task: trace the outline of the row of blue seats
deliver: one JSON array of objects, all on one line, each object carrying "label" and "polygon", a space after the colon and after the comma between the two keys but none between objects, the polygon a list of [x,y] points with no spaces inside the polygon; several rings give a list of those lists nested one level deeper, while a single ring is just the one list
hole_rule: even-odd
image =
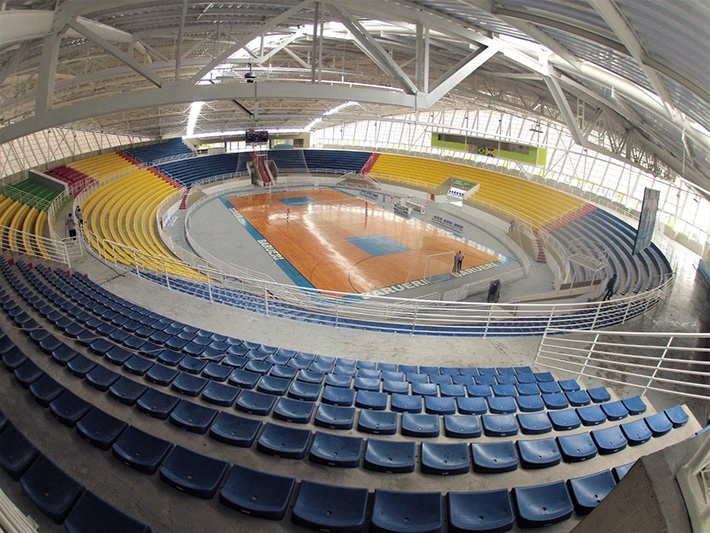
[{"label": "row of blue seats", "polygon": [[[91,407],[76,422],[77,430],[88,440],[104,449],[111,448],[114,455],[136,470],[149,474],[157,471],[164,482],[188,494],[203,498],[213,498],[230,468],[229,463],[194,452],[160,439],[117,420],[95,407]],[[262,473],[235,464],[220,491],[220,501],[233,508],[268,518],[281,519],[286,513],[295,483],[294,479]],[[569,503],[563,516],[571,516],[573,499],[578,513],[584,514],[592,510],[614,485],[608,483],[610,471],[567,481],[573,498],[566,492]],[[300,500],[308,493],[311,482],[303,481],[294,506],[292,521],[318,529],[332,524],[333,509],[313,521],[313,510],[321,510],[325,499],[329,510],[333,503],[322,493],[307,505]],[[422,469],[441,474],[463,473],[452,469],[460,455],[460,445],[424,444],[422,448]],[[537,526],[551,523],[550,506],[562,496],[564,482],[513,490],[513,503],[522,497],[514,491],[549,491],[553,484],[556,488],[554,499],[531,506],[524,521],[518,515],[518,524],[524,526]],[[488,464],[495,469],[512,470],[510,452],[518,458],[511,442],[499,450],[486,444],[470,445],[475,468],[485,469]],[[311,453],[317,462],[331,463],[332,458],[342,459],[348,455],[345,443],[325,434],[317,434],[311,447]],[[554,452],[548,441],[518,441],[517,449],[524,467],[528,457],[540,466],[542,460],[553,461]],[[386,469],[391,457],[401,458],[401,450],[394,450],[390,441],[367,442],[371,458],[382,457],[381,463]],[[558,441],[562,452],[566,449],[575,454],[574,460],[583,460],[581,453],[586,451],[586,443]],[[38,498],[41,505],[64,497],[64,487],[60,486]],[[615,436],[604,433],[593,439],[611,453],[609,441]],[[393,492],[400,506],[410,499],[418,500],[418,494]],[[631,465],[625,465],[614,470],[617,478],[621,478]],[[595,488],[595,498],[583,497],[590,484]],[[341,497],[347,495],[336,486],[330,488]],[[383,492],[378,489],[375,493],[374,509],[377,515],[377,496]],[[602,478],[608,487],[606,491],[599,491]],[[287,497],[283,494],[284,484],[291,486]],[[544,515],[545,521],[536,522],[533,517]],[[0,434],[0,451],[4,448],[3,434]],[[388,519],[393,525],[398,519],[396,514]],[[284,435],[276,435],[275,441],[284,440]],[[425,506],[430,513],[435,508],[431,504]],[[468,462],[468,446],[464,445],[466,456]],[[279,504],[273,504],[276,494]],[[519,513],[525,510],[517,504]],[[480,524],[481,510],[477,509]],[[437,495],[441,508],[441,494]],[[508,491],[497,491],[500,496]],[[535,463],[526,463],[531,469]],[[61,410],[53,408],[55,415]],[[507,457],[505,465],[500,464]]]},{"label": "row of blue seats", "polygon": [[292,150],[270,150],[267,155],[268,159],[274,161],[281,172],[306,172],[327,170],[340,173],[359,172],[363,167],[372,153],[343,150],[324,150],[314,149],[306,150],[294,149]]},{"label": "row of blue seats", "polygon": [[[251,358],[265,358],[273,354],[296,358],[292,365],[303,369],[303,363],[309,360],[317,365],[320,371],[327,371],[327,365],[339,365],[344,368],[354,365],[358,368],[393,371],[449,374],[476,375],[498,375],[496,381],[505,381],[501,374],[513,374],[517,375],[529,373],[529,367],[516,368],[482,369],[435,367],[356,361],[350,359],[308,354],[243,341],[216,334],[177,322],[120,299],[78,274],[71,276],[62,271],[50,272],[41,266],[36,269],[47,276],[47,280],[91,315],[75,313],[77,318],[85,318],[89,327],[101,328],[109,336],[113,333],[115,339],[131,349],[140,349],[147,354],[156,353],[161,349],[158,343],[163,345],[175,338],[173,346],[181,345],[182,341],[188,342],[181,347],[194,346],[197,354],[206,357],[227,353],[240,356],[249,353]],[[69,323],[67,333],[75,337],[83,331],[71,327]],[[55,301],[63,307],[69,307],[68,303],[60,299]],[[116,335],[116,330],[121,330],[121,335]]]},{"label": "row of blue seats", "polygon": [[69,533],[95,533],[99,531],[106,531],[106,524],[110,523],[115,530],[124,533],[150,533],[150,527],[138,521],[99,497],[74,479],[36,448],[18,428],[0,410],[0,465],[14,480],[19,481],[24,491],[32,502],[46,515],[57,524],[64,524]]},{"label": "row of blue seats", "polygon": [[[384,411],[386,404],[378,405],[370,394],[360,398],[359,393],[355,406],[362,409],[357,427],[360,431],[377,434],[395,434],[399,426],[398,412],[403,412],[401,434],[422,437],[439,436],[439,415],[444,415],[445,435],[456,437],[479,437],[483,431],[487,436],[508,436],[517,434],[519,429],[526,434],[540,434],[555,430],[562,431],[604,423],[643,413],[647,409],[640,397],[574,409],[535,413],[522,413],[517,416],[498,414],[485,415],[489,410],[494,414],[496,409],[482,398],[424,398],[425,414],[421,415],[422,398],[393,394],[391,412]],[[300,424],[310,423],[334,429],[352,429],[357,410],[352,407],[354,397],[352,389],[326,388],[320,403],[292,397],[278,398],[274,395],[250,390],[244,390],[217,382],[208,383],[186,372],[169,381],[174,391],[193,397],[200,395],[206,402],[225,407],[232,407],[252,415],[265,416],[273,413],[274,418]],[[204,434],[218,415],[217,410],[195,404],[164,393],[112,371],[63,345],[50,350],[42,342],[47,338],[40,329],[30,332],[31,338],[59,364],[67,367],[72,374],[86,379],[94,387],[109,394],[122,403],[133,405],[154,417],[164,419],[169,417],[183,427],[189,426],[180,420],[191,420],[189,430]],[[0,339],[0,353],[6,368],[19,371],[17,376],[25,385],[42,376],[41,372],[7,336]],[[62,391],[51,378],[44,378],[47,389],[53,393]],[[147,376],[151,382],[161,381],[153,377]],[[450,400],[451,406],[444,404],[440,400]],[[188,415],[173,414],[175,409]],[[460,416],[454,416],[457,408]],[[477,414],[485,414],[480,420]],[[37,386],[44,388],[45,382]]]},{"label": "row of blue seats", "polygon": [[165,163],[157,166],[160,171],[174,179],[183,185],[189,187],[196,182],[218,176],[228,174],[233,174],[246,171],[246,163],[249,159],[248,154],[244,154],[230,153],[204,156]]},{"label": "row of blue seats", "polygon": [[193,152],[180,138],[176,138],[163,142],[159,143],[130,148],[125,150],[130,156],[145,164],[168,157],[188,155]]},{"label": "row of blue seats", "polygon": [[[121,459],[137,457],[137,450],[152,454],[153,464],[129,465],[147,474],[159,471],[159,476],[166,484],[192,496],[210,500],[219,490],[219,500],[225,506],[260,518],[280,520],[285,517],[297,485],[295,478],[267,473],[208,457],[165,441],[161,447],[145,450],[150,435],[129,426],[124,428],[113,444],[113,453]],[[510,493],[505,489],[491,491],[447,493],[446,500],[450,531],[503,531],[511,528],[516,519],[520,527],[536,527],[566,520],[575,510],[582,516],[596,507],[633,465],[629,464],[587,476],[550,484],[515,488]],[[134,519],[97,497],[36,449],[30,441],[0,412],[0,464],[18,480],[33,503],[56,523],[64,523],[68,531],[78,533],[104,531],[108,520],[115,531],[148,533],[151,527]],[[370,523],[372,527],[400,531],[442,530],[444,520],[441,493],[414,493],[376,489],[373,496],[365,489],[329,485],[302,480],[293,507],[292,522],[316,530],[360,531]],[[368,502],[372,498],[373,514],[368,517]]]}]

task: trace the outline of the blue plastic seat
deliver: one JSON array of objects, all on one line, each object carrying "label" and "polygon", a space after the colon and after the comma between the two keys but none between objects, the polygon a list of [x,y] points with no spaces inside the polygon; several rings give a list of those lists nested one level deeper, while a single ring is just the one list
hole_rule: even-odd
[{"label": "blue plastic seat", "polygon": [[421,468],[423,473],[442,475],[455,475],[468,473],[470,469],[470,462],[468,448],[465,443],[439,443],[423,442],[421,450]]},{"label": "blue plastic seat", "polygon": [[469,397],[487,397],[492,396],[492,391],[490,385],[481,385],[475,384],[477,385],[467,385],[466,387]]},{"label": "blue plastic seat", "polygon": [[518,381],[519,384],[536,384],[537,382],[533,373],[529,372],[530,373],[516,373],[516,377]]},{"label": "blue plastic seat", "polygon": [[167,386],[181,373],[176,369],[157,363],[147,371],[145,375],[146,379],[158,385]]},{"label": "blue plastic seat", "polygon": [[284,396],[291,384],[291,380],[282,378],[278,378],[273,376],[266,375],[261,378],[257,386],[257,391],[278,396]]},{"label": "blue plastic seat", "polygon": [[586,515],[599,505],[603,499],[607,496],[616,485],[614,478],[609,469],[604,471],[581,477],[573,478],[568,480],[568,486],[576,512],[580,515]]},{"label": "blue plastic seat", "polygon": [[147,358],[137,354],[133,354],[123,365],[124,369],[133,374],[141,376],[145,375],[155,364],[155,362]]},{"label": "blue plastic seat", "polygon": [[165,365],[173,367],[177,366],[182,359],[186,356],[185,354],[171,349],[165,349],[157,355],[157,361]]},{"label": "blue plastic seat", "polygon": [[412,395],[429,396],[438,396],[438,385],[434,383],[426,383],[412,382]]},{"label": "blue plastic seat", "polygon": [[236,386],[247,389],[253,389],[261,378],[261,374],[237,368],[232,373],[228,379],[229,383]]},{"label": "blue plastic seat", "polygon": [[504,437],[517,435],[519,431],[519,427],[516,420],[515,416],[511,414],[497,414],[493,415],[481,415],[481,422],[485,435],[495,437]]},{"label": "blue plastic seat", "polygon": [[103,392],[107,391],[111,385],[119,379],[120,375],[101,365],[97,365],[90,371],[86,374],[85,379],[95,388]]},{"label": "blue plastic seat", "polygon": [[358,431],[375,434],[380,434],[391,435],[396,433],[397,429],[399,415],[395,412],[385,411],[374,411],[364,409],[360,411],[360,416],[358,422]]},{"label": "blue plastic seat", "polygon": [[541,396],[543,401],[545,405],[548,410],[558,410],[567,409],[569,406],[569,401],[564,393],[558,392],[560,393],[543,393]]},{"label": "blue plastic seat", "polygon": [[629,415],[629,411],[624,405],[622,401],[616,401],[612,402],[601,404],[601,408],[606,415],[608,420],[613,421],[619,420],[624,418]]},{"label": "blue plastic seat", "polygon": [[78,396],[69,390],[65,390],[49,404],[50,409],[55,418],[64,424],[70,427],[75,427],[76,423],[91,409],[91,404]]},{"label": "blue plastic seat", "polygon": [[262,421],[242,417],[226,412],[220,412],[216,419],[209,430],[210,437],[221,442],[235,446],[244,447],[251,447],[262,425]]},{"label": "blue plastic seat", "polygon": [[139,471],[148,474],[153,474],[158,468],[173,447],[173,444],[156,436],[149,434],[133,426],[129,426],[112,445],[112,453],[126,465]]},{"label": "blue plastic seat", "polygon": [[513,499],[515,503],[518,527],[524,528],[541,527],[560,522],[570,518],[574,510],[572,502],[564,482],[560,481],[542,485],[513,488]]},{"label": "blue plastic seat", "polygon": [[535,378],[538,383],[543,382],[550,382],[555,381],[555,379],[551,372],[547,371],[545,372],[538,372],[534,373]]},{"label": "blue plastic seat", "polygon": [[346,374],[340,375],[331,373],[326,375],[325,380],[325,385],[327,386],[345,388],[349,388],[351,384],[352,380],[352,376]]},{"label": "blue plastic seat", "polygon": [[362,437],[353,437],[340,435],[329,433],[316,432],[309,453],[309,460],[313,462],[330,466],[346,468],[358,468],[362,451],[363,441]]},{"label": "blue plastic seat", "polygon": [[[295,378],[299,371],[300,370],[290,367],[284,365],[289,361],[283,364],[278,364],[271,360],[270,362],[274,363],[274,365],[270,371],[270,375],[280,378],[291,379]],[[272,357],[277,357],[275,356],[269,356]]]},{"label": "blue plastic seat", "polygon": [[307,429],[301,429],[267,423],[261,435],[257,441],[257,449],[262,452],[279,457],[294,459],[303,459],[311,438],[311,431]]},{"label": "blue plastic seat", "polygon": [[202,371],[202,376],[210,380],[218,382],[222,382],[226,381],[233,371],[232,367],[213,362],[209,362]]},{"label": "blue plastic seat", "polygon": [[382,372],[374,368],[362,368],[358,367],[358,370],[356,378],[356,383],[358,378],[372,378],[378,381],[382,378]]},{"label": "blue plastic seat", "polygon": [[317,401],[320,396],[322,389],[322,385],[319,383],[309,383],[298,381],[293,381],[289,387],[287,395],[291,398],[306,401],[313,402]]},{"label": "blue plastic seat", "polygon": [[644,413],[647,409],[646,404],[640,396],[634,396],[622,400],[623,405],[628,411],[631,416],[636,415]]},{"label": "blue plastic seat", "polygon": [[0,434],[0,465],[16,482],[24,474],[39,454],[38,450],[14,424],[8,423]]},{"label": "blue plastic seat", "polygon": [[508,396],[495,397],[495,396],[486,398],[488,409],[491,414],[511,414],[517,412],[517,405],[514,397]]},{"label": "blue plastic seat", "polygon": [[409,395],[410,385],[407,381],[392,381],[385,379],[383,382],[382,392],[393,394],[400,394]]},{"label": "blue plastic seat", "polygon": [[429,414],[446,415],[456,414],[456,402],[454,397],[437,397],[425,396],[424,398],[425,412]]},{"label": "blue plastic seat", "polygon": [[234,465],[231,470],[224,485],[220,491],[220,501],[223,505],[250,515],[273,520],[280,520],[284,517],[296,483],[294,478],[276,475],[248,468],[238,465]]},{"label": "blue plastic seat", "polygon": [[547,413],[550,420],[555,431],[567,431],[581,427],[581,421],[575,409],[565,409],[567,410],[555,411],[550,411]]},{"label": "blue plastic seat", "polygon": [[139,398],[144,394],[148,387],[140,383],[134,381],[122,375],[118,380],[109,387],[108,391],[110,396],[127,405],[134,405]]},{"label": "blue plastic seat", "polygon": [[111,525],[111,531],[125,533],[150,533],[150,527],[119,510],[98,497],[90,491],[85,491],[64,522],[64,526],[69,533],[94,533],[100,531],[106,531],[107,524]]},{"label": "blue plastic seat", "polygon": [[324,362],[318,362],[314,360],[305,370],[307,370],[315,374],[321,375],[321,381],[325,376],[325,374],[330,373],[333,369],[333,364]]},{"label": "blue plastic seat", "polygon": [[434,532],[439,531],[443,528],[441,492],[403,492],[380,489],[375,489],[371,531],[378,532],[394,531],[401,532]]},{"label": "blue plastic seat", "polygon": [[576,412],[584,426],[592,426],[601,424],[607,421],[606,415],[599,405],[594,404],[584,407],[577,408]]},{"label": "blue plastic seat", "polygon": [[306,424],[310,422],[315,408],[315,403],[313,402],[299,400],[283,397],[279,400],[273,412],[272,416],[277,419],[283,420],[294,423]]},{"label": "blue plastic seat", "polygon": [[321,398],[321,402],[326,404],[342,406],[352,406],[355,398],[355,391],[352,389],[336,387],[326,385],[323,394]]},{"label": "blue plastic seat", "polygon": [[566,395],[570,405],[573,407],[577,407],[586,406],[590,405],[591,400],[587,392],[583,390],[579,390],[575,391],[566,391],[565,394]]},{"label": "blue plastic seat", "polygon": [[155,418],[162,419],[166,419],[178,403],[179,398],[162,392],[152,388],[148,388],[148,390],[137,400],[136,405],[139,410]]},{"label": "blue plastic seat", "polygon": [[367,445],[365,453],[364,464],[365,468],[371,470],[390,473],[406,473],[413,472],[415,468],[415,456],[416,446],[413,441],[399,441],[372,439],[367,439]]},{"label": "blue plastic seat", "polygon": [[452,384],[451,375],[433,374],[429,374],[429,379],[430,383],[439,385],[444,384]]},{"label": "blue plastic seat", "polygon": [[592,458],[597,455],[597,448],[590,434],[585,432],[578,434],[561,436],[557,437],[559,447],[565,461],[571,463],[584,461]]},{"label": "blue plastic seat", "polygon": [[496,379],[494,375],[479,375],[474,377],[474,383],[479,386],[486,385],[496,385],[497,383]]},{"label": "blue plastic seat", "polygon": [[213,422],[217,415],[217,410],[194,403],[187,400],[181,400],[170,414],[169,420],[173,424],[181,428],[194,433],[204,434]]},{"label": "blue plastic seat", "polygon": [[517,383],[516,388],[518,395],[524,396],[531,395],[540,395],[540,390],[536,383]]},{"label": "blue plastic seat", "polygon": [[76,427],[77,431],[86,441],[103,450],[108,450],[115,441],[128,426],[127,423],[108,414],[94,406],[86,415],[77,422]]},{"label": "blue plastic seat", "polygon": [[200,395],[208,383],[207,379],[185,372],[181,372],[171,383],[171,388],[181,394],[192,397],[196,397]]},{"label": "blue plastic seat", "polygon": [[265,416],[270,413],[276,401],[277,397],[273,395],[258,392],[250,390],[244,390],[235,403],[235,408],[244,412],[257,415]]},{"label": "blue plastic seat", "polygon": [[557,382],[560,387],[564,392],[579,391],[581,388],[578,382],[574,379],[569,379],[567,380],[560,380]]},{"label": "blue plastic seat", "polygon": [[517,382],[517,377],[513,374],[501,374],[496,376],[496,380],[499,385],[514,386]]},{"label": "blue plastic seat", "polygon": [[233,405],[241,390],[237,387],[216,381],[209,381],[208,384],[202,393],[202,399],[212,404],[229,407]]},{"label": "blue plastic seat", "polygon": [[444,432],[447,437],[456,438],[476,438],[481,436],[482,430],[478,416],[466,415],[446,415],[444,418]]},{"label": "blue plastic seat", "polygon": [[491,386],[494,396],[499,397],[513,397],[517,395],[517,390],[514,385],[510,384],[496,384]]},{"label": "blue plastic seat", "polygon": [[636,420],[621,424],[621,429],[630,446],[635,446],[643,444],[652,438],[653,434],[644,420]]},{"label": "blue plastic seat", "polygon": [[422,409],[422,397],[418,395],[398,394],[391,394],[391,410],[397,412],[421,413]]},{"label": "blue plastic seat", "polygon": [[299,492],[293,508],[292,520],[295,524],[322,531],[361,531],[365,527],[368,502],[368,488],[355,488],[323,484],[311,481],[305,480],[301,482]]},{"label": "blue plastic seat", "polygon": [[538,382],[537,384],[538,388],[542,394],[553,394],[560,393],[563,391],[558,384],[554,381],[548,381],[544,382]]},{"label": "blue plastic seat", "polygon": [[612,473],[615,480],[618,484],[623,478],[634,465],[635,461],[629,463],[612,468]]},{"label": "blue plastic seat", "polygon": [[115,345],[105,353],[105,358],[110,362],[115,365],[121,365],[125,363],[133,354],[133,353],[120,346]]},{"label": "blue plastic seat", "polygon": [[545,439],[525,440],[518,440],[517,444],[520,457],[520,461],[523,468],[530,469],[546,468],[557,465],[561,462],[561,454],[554,438],[543,438]]},{"label": "blue plastic seat", "polygon": [[677,405],[665,410],[664,413],[675,429],[676,428],[681,427],[687,423],[689,419],[689,417],[682,405]]},{"label": "blue plastic seat", "polygon": [[538,413],[521,413],[517,415],[518,422],[520,430],[523,434],[530,435],[544,434],[552,431],[552,424],[547,413],[543,412]]},{"label": "blue plastic seat", "polygon": [[[382,376],[383,381],[392,381],[405,382],[405,372],[399,372],[395,370],[389,370],[383,369]],[[392,365],[395,366],[397,365]]]},{"label": "blue plastic seat", "polygon": [[382,410],[386,409],[389,397],[387,393],[376,392],[364,390],[357,391],[355,406],[365,409]]},{"label": "blue plastic seat", "polygon": [[315,425],[332,429],[353,429],[356,410],[354,407],[349,407],[323,404],[319,404],[314,421]]},{"label": "blue plastic seat", "polygon": [[544,403],[540,395],[524,395],[522,396],[516,396],[515,399],[517,403],[519,410],[524,413],[536,412],[543,411],[545,407]]},{"label": "blue plastic seat", "polygon": [[[12,372],[18,367],[25,363],[28,359],[21,349],[13,344],[10,349],[3,353],[2,358],[2,362],[6,369]],[[55,356],[55,354],[64,353],[62,348],[55,350],[52,354],[53,359],[59,363],[66,365],[66,361],[69,360],[75,356],[77,352],[73,350],[65,345],[61,345],[68,349],[69,355],[68,359],[65,360],[63,355]]]},{"label": "blue plastic seat", "polygon": [[505,489],[471,492],[451,492],[447,494],[449,525],[449,531],[458,533],[475,531],[502,532],[510,530],[514,523],[515,518],[509,492]]},{"label": "blue plastic seat", "polygon": [[440,433],[439,417],[436,415],[407,413],[402,413],[402,428],[401,430],[403,435],[418,437],[438,437]]},{"label": "blue plastic seat", "polygon": [[440,384],[440,393],[442,397],[466,397],[466,389],[464,385],[460,384]]},{"label": "blue plastic seat", "polygon": [[513,471],[518,468],[518,458],[512,441],[502,441],[498,442],[490,442],[470,443],[472,454],[474,471],[480,473],[500,473]]},{"label": "blue plastic seat", "polygon": [[14,370],[14,375],[16,379],[24,388],[28,388],[35,381],[45,374],[43,370],[32,361],[28,359],[28,360]]},{"label": "blue plastic seat", "polygon": [[651,431],[654,437],[658,437],[667,434],[673,427],[673,425],[664,412],[662,412],[645,417],[645,422]]},{"label": "blue plastic seat", "polygon": [[619,426],[613,426],[608,428],[593,430],[591,434],[600,454],[609,454],[616,453],[626,448],[628,444],[627,440]]},{"label": "blue plastic seat", "polygon": [[96,367],[97,363],[82,354],[78,354],[69,361],[67,363],[67,369],[74,375],[81,378],[84,378],[86,374]]},{"label": "blue plastic seat", "polygon": [[457,406],[459,414],[464,415],[478,415],[487,413],[488,409],[487,404],[484,397],[470,397],[466,398],[456,398]]},{"label": "blue plastic seat", "polygon": [[70,476],[44,455],[40,455],[22,477],[20,483],[23,489],[31,501],[55,523],[61,524],[84,491],[84,487]]},{"label": "blue plastic seat", "polygon": [[413,372],[406,372],[406,380],[412,384],[417,383],[429,383],[429,379],[427,374],[420,374],[415,371]]},{"label": "blue plastic seat", "polygon": [[67,389],[66,388],[53,379],[50,375],[45,373],[32,383],[30,384],[29,389],[32,396],[38,403],[44,407],[48,407],[51,402]]},{"label": "blue plastic seat", "polygon": [[587,392],[594,403],[602,403],[610,401],[611,397],[610,393],[608,391],[605,387],[597,387],[595,388],[587,389]]},{"label": "blue plastic seat", "polygon": [[159,473],[161,479],[170,486],[191,495],[206,499],[212,498],[216,492],[229,467],[228,462],[203,455],[177,445],[160,468]]}]

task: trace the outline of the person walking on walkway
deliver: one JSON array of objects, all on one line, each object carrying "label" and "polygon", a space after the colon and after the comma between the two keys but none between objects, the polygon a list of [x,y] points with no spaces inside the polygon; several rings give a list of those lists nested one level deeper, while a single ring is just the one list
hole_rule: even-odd
[{"label": "person walking on walkway", "polygon": [[614,288],[616,281],[617,277],[615,273],[609,280],[607,283],[606,288],[606,292],[603,298],[604,301],[609,300],[614,293]]}]

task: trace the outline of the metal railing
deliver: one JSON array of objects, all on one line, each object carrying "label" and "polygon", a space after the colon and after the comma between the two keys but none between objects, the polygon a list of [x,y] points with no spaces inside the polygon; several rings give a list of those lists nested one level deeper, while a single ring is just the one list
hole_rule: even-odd
[{"label": "metal railing", "polygon": [[41,257],[45,260],[53,261],[71,266],[71,259],[76,258],[82,254],[81,247],[81,242],[77,239],[56,239],[44,237],[31,232],[26,232],[7,226],[0,226],[0,249],[9,251],[12,253],[21,253],[31,256]]},{"label": "metal railing", "polygon": [[710,334],[612,331],[584,331],[552,327],[546,329],[535,357],[534,364],[580,376],[590,376],[599,380],[640,389],[643,396],[649,391],[671,393],[690,398],[710,401]]},{"label": "metal railing", "polygon": [[705,439],[687,464],[681,467],[676,474],[676,479],[681,490],[694,532],[705,532],[710,531],[710,432],[706,432]]}]

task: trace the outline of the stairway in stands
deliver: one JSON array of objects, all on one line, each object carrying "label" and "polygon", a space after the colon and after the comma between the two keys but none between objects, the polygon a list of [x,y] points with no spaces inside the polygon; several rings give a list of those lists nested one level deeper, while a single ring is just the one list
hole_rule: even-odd
[{"label": "stairway in stands", "polygon": [[272,185],[273,180],[271,174],[264,160],[264,157],[256,153],[252,153],[251,157],[254,163],[256,172],[258,177],[261,181],[264,186]]}]

